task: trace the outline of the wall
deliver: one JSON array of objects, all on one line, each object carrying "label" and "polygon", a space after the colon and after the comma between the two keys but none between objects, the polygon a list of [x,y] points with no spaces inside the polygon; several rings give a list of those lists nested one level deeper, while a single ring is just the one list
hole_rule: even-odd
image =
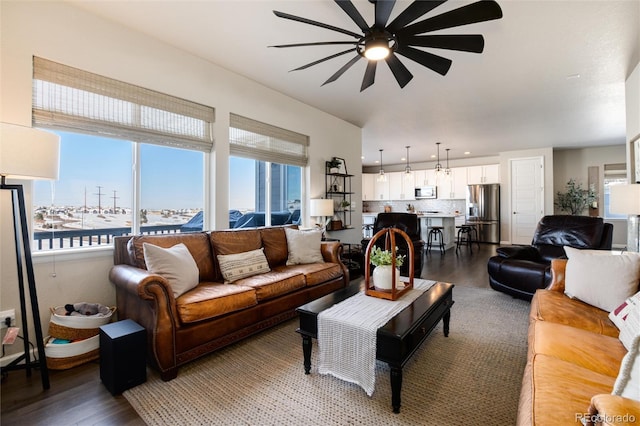
[{"label": "wall", "polygon": [[[565,186],[569,179],[573,178],[586,189],[588,186],[588,175],[587,171],[588,167],[598,166],[599,170],[599,187],[595,189],[599,196],[599,200],[602,204],[604,191],[604,164],[626,163],[626,155],[625,146],[622,142],[620,145],[576,149],[554,150],[554,186],[553,191],[554,197],[557,192],[566,192]],[[613,245],[623,247],[626,245],[627,233],[627,227],[626,220],[607,220],[614,224],[614,230]],[[556,214],[566,214],[566,212],[562,212],[556,211]],[[602,209],[600,214],[603,215]]]},{"label": "wall", "polygon": [[[228,115],[232,112],[310,136],[310,164],[306,171],[303,200],[324,195],[324,161],[336,156],[343,158],[350,164],[360,164],[362,132],[359,128],[208,62],[129,29],[92,15],[62,2],[0,2],[0,93],[0,121],[29,126],[31,122],[31,97],[32,59],[35,55],[217,108],[214,128],[215,146],[210,158],[211,167],[206,174],[211,190],[205,199],[210,208],[209,222],[212,228],[220,229],[228,226]],[[41,316],[46,335],[50,307],[81,301],[115,304],[115,292],[108,278],[108,270],[112,264],[111,249],[97,249],[88,254],[63,254],[39,256],[36,260],[35,270]],[[12,240],[10,197],[3,193],[0,202],[1,231],[0,244],[0,309],[19,308],[14,248]],[[337,232],[336,237],[348,242],[359,242],[361,237],[361,216],[354,215],[354,230]],[[353,180],[354,188],[362,186],[359,170]],[[355,193],[354,202],[359,209],[361,201]],[[310,223],[309,215],[304,215],[305,223]]]}]

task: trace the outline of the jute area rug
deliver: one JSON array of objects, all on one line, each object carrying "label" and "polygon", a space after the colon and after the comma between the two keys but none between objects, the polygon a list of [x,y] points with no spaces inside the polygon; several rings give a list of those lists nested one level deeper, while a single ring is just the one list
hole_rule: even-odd
[{"label": "jute area rug", "polygon": [[455,303],[452,309],[449,338],[443,336],[441,322],[403,369],[402,404],[399,414],[392,414],[389,370],[385,363],[378,362],[374,395],[368,398],[362,388],[330,376],[317,374],[317,346],[314,340],[311,375],[304,375],[301,337],[296,333],[297,319],[287,322],[180,368],[177,379],[165,383],[151,370],[147,382],[125,392],[124,396],[148,425],[469,425],[474,424],[497,425],[515,425],[521,381],[526,359],[526,344],[529,304],[493,290],[456,286],[453,293]]}]

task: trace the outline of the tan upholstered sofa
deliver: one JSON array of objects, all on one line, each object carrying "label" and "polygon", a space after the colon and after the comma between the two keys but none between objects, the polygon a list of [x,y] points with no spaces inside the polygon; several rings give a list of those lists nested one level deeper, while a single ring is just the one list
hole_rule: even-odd
[{"label": "tan upholstered sofa", "polygon": [[[174,379],[181,365],[295,316],[295,308],[301,305],[345,286],[349,279],[348,270],[340,259],[341,246],[339,242],[322,242],[320,251],[324,262],[305,264],[287,265],[288,245],[284,227],[266,227],[262,228],[115,238],[114,265],[110,272],[110,279],[115,284],[119,319],[132,319],[147,329],[148,361],[159,370],[164,381]],[[198,286],[175,298],[168,280],[147,270],[143,247],[144,242],[167,249],[183,242],[198,266]],[[264,248],[270,271],[238,280],[225,285],[217,256],[246,252]]]},{"label": "tan upholstered sofa", "polygon": [[518,416],[518,425],[563,425],[582,424],[581,420],[605,420],[595,424],[640,424],[640,402],[611,394],[619,372],[621,363],[627,351],[618,338],[619,330],[609,318],[610,313],[565,295],[565,271],[567,260],[552,260],[552,284],[546,289],[537,290],[531,302],[530,321],[528,340],[528,360],[523,379]]}]

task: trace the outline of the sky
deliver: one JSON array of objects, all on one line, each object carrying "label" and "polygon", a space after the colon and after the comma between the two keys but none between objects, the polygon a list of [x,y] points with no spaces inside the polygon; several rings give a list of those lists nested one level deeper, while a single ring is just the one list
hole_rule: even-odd
[{"label": "sky", "polygon": [[[35,206],[83,206],[85,197],[87,206],[98,206],[98,192],[102,192],[101,203],[103,207],[112,207],[116,196],[116,206],[122,208],[132,207],[133,143],[125,141],[65,132],[54,132],[61,136],[60,165],[59,180],[54,182],[42,181],[35,181],[33,202]],[[143,144],[140,149],[141,165],[141,207],[151,210],[163,209],[204,208],[203,196],[204,171],[203,162],[204,154],[200,152]]]}]

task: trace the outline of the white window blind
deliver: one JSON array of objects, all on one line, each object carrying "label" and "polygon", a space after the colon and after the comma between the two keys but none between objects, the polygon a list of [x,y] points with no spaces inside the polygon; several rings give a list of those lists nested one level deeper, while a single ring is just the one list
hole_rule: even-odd
[{"label": "white window blind", "polygon": [[212,124],[215,120],[215,112],[214,108],[85,71],[34,56],[33,63],[33,126],[87,133],[102,134],[115,138],[160,145],[210,152],[213,146]]},{"label": "white window blind", "polygon": [[626,179],[626,163],[616,163],[612,164],[604,164],[604,175],[605,179]]},{"label": "white window blind", "polygon": [[308,159],[308,136],[234,114],[230,114],[230,133],[229,138],[231,155],[276,163],[294,165],[303,167],[307,165]]}]

